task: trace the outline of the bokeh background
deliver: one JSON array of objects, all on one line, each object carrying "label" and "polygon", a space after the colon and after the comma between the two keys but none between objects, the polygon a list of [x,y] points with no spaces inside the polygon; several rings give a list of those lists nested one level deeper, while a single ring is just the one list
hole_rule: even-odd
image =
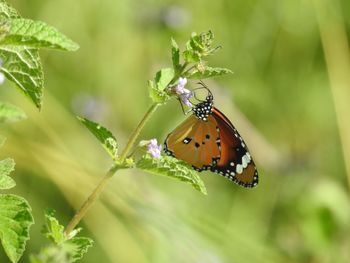
[{"label": "bokeh background", "polygon": [[[123,147],[128,136],[150,104],[145,83],[159,68],[170,66],[170,39],[173,35],[182,48],[192,31],[200,32],[210,29],[216,34],[216,42],[224,48],[209,60],[211,65],[231,68],[235,74],[206,82],[214,93],[216,104],[233,122],[246,140],[257,163],[260,174],[260,186],[252,190],[243,189],[216,175],[209,173],[201,173],[208,190],[208,196],[202,195],[188,185],[169,178],[151,175],[135,170],[120,171],[112,180],[98,202],[88,214],[83,223],[83,235],[91,236],[96,242],[82,261],[88,263],[141,262],[189,262],[212,263],[230,262],[245,263],[297,262],[302,263],[350,262],[350,201],[349,196],[350,168],[350,128],[349,117],[350,61],[348,41],[350,29],[350,2],[346,0],[226,0],[162,1],[150,0],[130,1],[94,0],[26,1],[14,0],[8,2],[17,8],[24,17],[41,20],[53,25],[80,44],[78,52],[68,53],[41,51],[46,78],[44,105],[41,113],[8,82],[0,89],[1,99],[22,107],[28,115],[28,119],[13,125],[1,126],[1,133],[8,138],[0,157],[12,156],[18,164],[13,175],[17,183],[14,192],[28,199],[32,207],[36,222],[32,229],[27,251],[21,262],[28,262],[28,254],[38,252],[47,242],[40,234],[45,208],[54,208],[62,223],[66,224],[80,205],[110,166],[109,158],[100,145],[76,119],[75,115],[85,116],[101,123],[113,131]],[[184,117],[178,103],[174,101],[159,109],[142,134],[141,139],[156,138],[161,141]],[[8,262],[1,251],[0,262]]]}]

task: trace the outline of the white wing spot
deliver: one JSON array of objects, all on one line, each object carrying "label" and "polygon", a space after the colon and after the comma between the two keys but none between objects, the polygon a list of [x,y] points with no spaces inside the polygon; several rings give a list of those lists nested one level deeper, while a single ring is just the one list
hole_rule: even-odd
[{"label": "white wing spot", "polygon": [[243,166],[239,164],[236,166],[236,171],[239,175],[240,174],[243,172]]}]

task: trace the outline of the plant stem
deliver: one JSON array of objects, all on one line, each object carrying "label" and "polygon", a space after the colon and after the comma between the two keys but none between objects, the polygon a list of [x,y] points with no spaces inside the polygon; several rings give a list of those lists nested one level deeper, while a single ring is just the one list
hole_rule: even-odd
[{"label": "plant stem", "polygon": [[66,235],[69,235],[79,223],[86,214],[89,209],[94,203],[96,201],[98,197],[105,187],[110,178],[111,178],[118,169],[118,165],[114,165],[106,174],[93,191],[85,201],[68,224],[65,230]]},{"label": "plant stem", "polygon": [[[145,125],[152,115],[156,110],[160,104],[158,103],[153,103],[144,116],[138,125],[135,129],[130,136],[128,141],[119,158],[119,163],[114,165],[107,173],[99,183],[93,191],[85,201],[68,224],[65,230],[66,235],[69,235],[79,223],[86,214],[90,207],[94,204],[105,187],[110,178],[114,175],[117,170],[122,167],[127,157],[129,152],[133,147],[137,139]],[[174,78],[169,82],[168,86],[174,83],[177,79],[184,71],[188,64],[189,63],[184,63],[181,68],[180,72],[174,76]]]},{"label": "plant stem", "polygon": [[132,133],[119,159],[120,164],[115,164],[107,173],[99,183],[93,191],[85,201],[68,224],[65,230],[66,235],[69,235],[79,223],[86,214],[90,207],[95,203],[98,198],[100,194],[104,189],[108,181],[123,164],[126,158],[128,153],[135,143],[141,131],[151,116],[155,111],[159,105],[158,103],[154,103],[149,109],[146,113],[143,118],[135,129]]},{"label": "plant stem", "polygon": [[120,156],[120,161],[123,162],[124,162],[126,158],[128,153],[131,149],[135,143],[141,131],[154,112],[155,112],[159,105],[158,103],[153,103],[146,113],[141,121],[135,129],[130,136],[127,144],[122,152]]}]

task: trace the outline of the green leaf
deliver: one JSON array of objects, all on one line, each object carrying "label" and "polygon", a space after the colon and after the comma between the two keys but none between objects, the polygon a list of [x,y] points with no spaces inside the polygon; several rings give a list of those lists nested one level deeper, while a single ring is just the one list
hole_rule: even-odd
[{"label": "green leaf", "polygon": [[5,0],[0,0],[0,19],[11,18],[16,18],[20,17],[16,9],[15,9],[9,5],[7,3]]},{"label": "green leaf", "polygon": [[12,19],[9,21],[10,25],[10,29],[0,43],[0,45],[15,45],[24,46],[32,48],[47,48],[66,51],[74,51],[79,48],[78,44],[77,44],[53,27],[50,26],[43,22],[39,21],[35,21],[28,19],[20,18]]},{"label": "green leaf", "polygon": [[5,252],[11,261],[12,262],[18,262],[23,253],[25,249],[26,242],[29,238],[29,228],[34,222],[31,212],[31,208],[25,199],[21,197],[14,195],[0,195],[0,236],[1,242]]},{"label": "green leaf", "polygon": [[194,62],[198,62],[202,60],[202,58],[211,55],[219,49],[221,47],[212,47],[212,43],[214,38],[214,34],[211,31],[207,31],[202,33],[198,35],[197,33],[193,32],[190,39],[186,44],[186,49],[183,53],[184,60],[189,63]]},{"label": "green leaf", "polygon": [[45,263],[50,262],[55,262],[59,263],[61,262],[65,262],[69,263],[74,262],[82,258],[83,256],[93,244],[93,240],[89,238],[83,237],[74,237],[82,229],[75,229],[67,236],[64,231],[64,228],[54,216],[54,211],[49,211],[45,213],[46,223],[44,231],[45,236],[54,242],[55,246],[50,246],[40,251],[39,255],[31,256],[31,262]]},{"label": "green leaf", "polygon": [[0,46],[0,59],[4,62],[0,70],[5,74],[6,78],[15,83],[34,103],[40,110],[42,102],[43,86],[43,72],[38,51],[39,50],[33,49],[28,49],[18,46]]},{"label": "green leaf", "polygon": [[116,139],[112,133],[107,129],[99,124],[89,120],[85,118],[77,117],[84,125],[101,143],[104,148],[114,160],[116,160],[118,151],[118,144]]},{"label": "green leaf", "polygon": [[166,102],[166,101],[170,99],[170,97],[165,91],[161,90],[158,89],[154,82],[155,81],[150,80],[149,79],[148,84],[149,95],[153,102],[162,104]]},{"label": "green leaf", "polygon": [[195,51],[196,50],[188,49],[190,50],[185,50],[183,53],[183,57],[184,59],[187,63],[198,62],[201,60],[201,56],[199,52]]},{"label": "green leaf", "polygon": [[174,69],[170,68],[164,68],[166,69],[162,69],[156,73],[155,82],[156,86],[158,90],[162,91],[168,87],[174,76]]},{"label": "green leaf", "polygon": [[0,163],[0,176],[7,176],[14,170],[15,164],[14,160],[10,158],[6,158],[8,159],[1,160]]},{"label": "green leaf", "polygon": [[54,216],[54,211],[47,211],[45,214],[45,218],[46,224],[44,230],[44,234],[45,236],[56,244],[59,245],[66,241],[67,240],[67,236],[65,234],[64,230],[64,226],[62,226]]},{"label": "green leaf", "polygon": [[175,74],[174,69],[170,68],[166,68],[157,72],[154,81],[150,80],[148,83],[149,95],[153,102],[158,103],[165,103],[170,97],[165,90],[171,82],[173,79]]},{"label": "green leaf", "polygon": [[14,122],[22,120],[26,118],[27,117],[25,113],[19,108],[11,104],[7,103],[0,102],[0,123],[10,122]]},{"label": "green leaf", "polygon": [[172,58],[173,67],[176,73],[177,72],[178,72],[180,68],[180,51],[178,45],[174,39],[172,38],[171,37],[172,50],[171,48]]},{"label": "green leaf", "polygon": [[30,263],[71,263],[70,259],[69,261],[69,256],[62,246],[52,245],[51,245],[42,249],[38,255],[30,255]]},{"label": "green leaf", "polygon": [[208,194],[207,193],[205,186],[203,182],[195,171],[188,165],[181,161],[171,157],[166,156],[156,159],[147,154],[145,155],[137,162],[136,167],[144,171],[158,175],[168,176],[190,184],[196,189],[204,194]]},{"label": "green leaf", "polygon": [[191,72],[187,77],[191,79],[203,79],[207,78],[214,77],[227,74],[231,74],[234,73],[230,70],[225,68],[217,68],[219,67],[214,68],[210,67],[206,67],[203,71],[198,70],[198,69]]},{"label": "green leaf", "polygon": [[82,259],[83,256],[93,244],[93,240],[89,238],[83,237],[74,237],[63,244],[64,249],[68,253],[70,260],[69,262],[75,262],[81,259]]},{"label": "green leaf", "polygon": [[14,160],[10,158],[6,158],[8,159],[2,160],[0,162],[0,189],[8,189],[13,188],[16,184],[14,180],[10,177],[8,175],[14,170],[15,164]]}]

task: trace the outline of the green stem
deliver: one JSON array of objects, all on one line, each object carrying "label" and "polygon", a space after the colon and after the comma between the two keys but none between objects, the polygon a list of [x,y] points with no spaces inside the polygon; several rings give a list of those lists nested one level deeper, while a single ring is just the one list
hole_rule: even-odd
[{"label": "green stem", "polygon": [[90,207],[94,204],[98,197],[105,187],[110,178],[111,178],[118,169],[119,167],[115,164],[106,174],[93,191],[85,201],[68,224],[65,230],[66,235],[69,235],[75,228],[86,214]]},{"label": "green stem", "polygon": [[[128,141],[119,158],[119,162],[112,167],[103,178],[82,205],[68,224],[65,230],[66,235],[69,235],[84,217],[90,208],[96,201],[110,179],[115,173],[116,171],[122,167],[130,151],[133,147],[137,139],[145,125],[150,118],[157,109],[160,104],[156,103],[153,103],[144,116],[138,125],[135,129],[130,136]],[[168,85],[173,84],[183,73],[188,64],[189,63],[184,63],[179,73],[175,75]]]},{"label": "green stem", "polygon": [[154,103],[149,109],[146,113],[143,118],[135,129],[132,133],[125,148],[124,149],[119,159],[120,164],[115,164],[107,173],[102,179],[82,205],[68,224],[65,230],[66,235],[69,235],[79,223],[93,204],[95,203],[98,198],[100,194],[104,189],[107,183],[115,173],[123,164],[126,158],[128,153],[135,143],[141,131],[151,116],[155,111],[160,104]]},{"label": "green stem", "polygon": [[130,136],[127,144],[122,152],[120,156],[120,161],[123,162],[124,162],[126,158],[128,153],[134,145],[141,131],[145,125],[152,115],[156,110],[160,104],[156,103],[153,103],[146,113],[141,121],[135,129]]}]

